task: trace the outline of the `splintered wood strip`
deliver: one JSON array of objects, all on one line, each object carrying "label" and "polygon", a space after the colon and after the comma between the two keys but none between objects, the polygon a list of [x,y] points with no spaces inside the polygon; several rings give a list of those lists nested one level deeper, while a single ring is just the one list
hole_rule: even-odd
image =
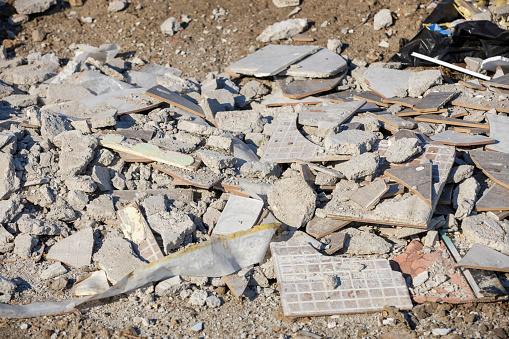
[{"label": "splintered wood strip", "polygon": [[302,42],[312,42],[316,40],[310,36],[309,36],[302,34],[299,34],[292,36],[291,40]]},{"label": "splintered wood strip", "polygon": [[402,117],[409,117],[434,114],[439,114],[447,112],[447,109],[442,109],[435,111],[421,112],[423,111],[416,111],[416,110],[412,108],[413,109],[406,109],[394,114],[395,116]]},{"label": "splintered wood strip", "polygon": [[425,115],[423,116],[418,116],[414,118],[416,121],[432,123],[441,124],[470,127],[477,128],[481,128],[489,130],[489,124],[484,124],[458,119],[444,117],[440,115]]},{"label": "splintered wood strip", "polygon": [[411,108],[417,104],[420,100],[420,99],[411,97],[401,98],[394,97],[392,98],[383,99],[383,103],[390,104],[398,104],[402,106]]},{"label": "splintered wood strip", "polygon": [[452,195],[454,187],[454,185],[450,184],[452,185],[445,185],[444,189],[443,189],[442,193],[439,198],[438,204],[451,205],[452,203]]},{"label": "splintered wood strip", "polygon": [[297,159],[308,161],[323,161],[348,160],[352,156],[336,155],[325,155],[325,149],[313,143],[305,138],[299,131],[296,124],[297,116],[297,112],[292,114],[280,115],[277,121],[276,128],[264,150],[263,154],[260,161],[268,161],[280,163],[286,163],[293,162]]},{"label": "splintered wood strip", "polygon": [[199,170],[195,171],[189,171],[185,170],[172,166],[161,164],[154,163],[150,165],[155,169],[167,174],[176,179],[187,185],[208,189],[218,183],[224,178],[221,174],[217,174],[208,169],[209,168],[204,167]]},{"label": "splintered wood strip", "polygon": [[466,254],[454,267],[460,267],[493,271],[502,272],[509,272],[509,256],[508,256],[490,248],[474,243],[470,249]]},{"label": "splintered wood strip", "polygon": [[378,106],[389,107],[390,105],[386,103],[384,103],[384,97],[376,93],[368,91],[364,92],[362,92],[354,95],[354,99],[355,98],[359,100],[366,100],[367,102],[371,102],[377,104]]},{"label": "splintered wood strip", "polygon": [[486,175],[497,183],[505,187],[505,188],[509,188],[509,154],[507,153],[492,152],[486,151],[470,151],[469,153],[476,166],[482,170]]},{"label": "splintered wood strip", "polygon": [[448,102],[449,102],[456,93],[457,92],[432,92],[427,95],[416,104],[413,108],[418,111],[435,111],[439,109]]},{"label": "splintered wood strip", "polygon": [[418,165],[387,169],[385,174],[406,187],[412,192],[422,198],[428,205],[432,206],[432,167],[431,163]]},{"label": "splintered wood strip", "polygon": [[345,221],[335,220],[328,218],[324,218],[314,217],[306,226],[306,233],[316,238],[321,238],[330,234],[348,225],[351,221]]},{"label": "splintered wood strip", "polygon": [[329,91],[336,87],[344,78],[346,76],[347,70],[341,73],[330,78],[324,79],[317,79],[295,80],[288,83],[286,78],[277,80],[277,83],[281,89],[284,96],[294,99],[299,99],[303,98],[320,93],[324,92]]},{"label": "splintered wood strip", "polygon": [[465,95],[461,95],[450,103],[453,105],[469,108],[481,110],[488,110],[495,109],[499,112],[509,113],[509,102],[506,100],[499,100],[488,98],[490,99],[482,98],[475,98],[469,97]]},{"label": "splintered wood strip", "polygon": [[457,132],[448,130],[431,136],[431,139],[439,142],[446,145],[461,146],[473,146],[491,144],[496,142],[496,140],[488,137],[477,135],[470,135],[464,134]]},{"label": "splintered wood strip", "polygon": [[494,151],[498,152],[509,153],[509,117],[499,115],[491,114],[486,114],[490,127],[489,133],[490,137],[496,139],[495,143],[486,147],[486,150]]},{"label": "splintered wood strip", "polygon": [[164,87],[159,85],[149,89],[146,94],[159,100],[170,104],[180,108],[186,111],[197,115],[203,118],[206,118],[205,114],[202,108],[198,105],[197,105],[183,97],[179,94],[177,92],[171,91]]},{"label": "splintered wood strip", "polygon": [[101,146],[140,157],[144,159],[148,159],[160,162],[166,164],[186,169],[196,170],[196,160],[191,156],[182,153],[170,151],[151,144],[141,142],[134,140],[124,138],[123,136],[110,133],[104,131],[102,132],[97,132],[94,136],[98,139]]},{"label": "splintered wood strip", "polygon": [[364,208],[369,209],[378,203],[378,202],[382,197],[389,189],[384,180],[379,180],[358,189],[348,192],[345,194],[348,198]]},{"label": "splintered wood strip", "polygon": [[506,188],[498,184],[495,184],[487,190],[486,190],[482,197],[477,201],[475,209],[478,211],[504,211],[509,210],[509,189]]},{"label": "splintered wood strip", "polygon": [[457,83],[466,87],[471,88],[476,90],[485,91],[487,90],[487,88],[479,83],[479,80],[476,79],[477,82],[472,81],[474,80],[469,81],[465,81],[461,80]]}]

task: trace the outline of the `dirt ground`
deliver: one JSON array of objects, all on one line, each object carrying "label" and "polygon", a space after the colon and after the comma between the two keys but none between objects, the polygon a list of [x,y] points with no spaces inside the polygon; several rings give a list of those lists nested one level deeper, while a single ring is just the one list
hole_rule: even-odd
[{"label": "dirt ground", "polygon": [[[96,305],[88,305],[75,313],[59,316],[17,320],[0,320],[0,338],[7,338],[132,338],[137,337],[204,338],[310,338],[305,331],[332,338],[352,337],[393,338],[431,337],[433,328],[451,328],[448,338],[506,338],[509,331],[509,308],[507,303],[469,304],[462,305],[434,304],[419,305],[409,312],[392,311],[387,316],[398,319],[396,326],[379,326],[379,314],[373,314],[291,319],[282,317],[278,292],[265,289],[261,294],[240,302],[221,289],[224,304],[216,309],[204,307],[191,308],[179,297],[153,298],[141,291]],[[4,44],[12,55],[25,56],[33,52],[54,53],[61,58],[71,58],[74,54],[71,44],[89,44],[95,46],[106,43],[118,43],[122,48],[120,57],[127,61],[137,57],[145,61],[174,67],[183,71],[183,76],[203,80],[209,72],[222,72],[228,65],[264,45],[255,39],[266,26],[286,19],[293,8],[276,8],[270,0],[247,1],[233,0],[208,1],[194,0],[132,0],[126,10],[116,13],[108,13],[108,1],[88,0],[83,7],[71,8],[68,3],[62,1],[44,14],[32,16],[23,26],[8,27],[16,39],[5,30],[0,32]],[[328,39],[339,38],[344,44],[343,54],[351,59],[358,58],[368,61],[387,61],[400,47],[401,39],[411,39],[431,10],[425,8],[430,2],[405,0],[384,1],[370,0],[349,1],[345,0],[302,0],[301,11],[293,18],[307,18],[311,24],[306,34],[317,40],[312,43],[280,41],[281,44],[314,44],[326,47]],[[390,38],[387,31],[374,31],[373,16],[382,8],[389,8],[397,17]],[[172,37],[161,33],[160,24],[171,15],[180,19],[181,15],[188,15],[192,20],[183,30]],[[32,30],[44,30],[48,34],[42,43],[32,41]],[[200,321],[204,322],[204,330],[199,333],[192,333],[189,328]],[[213,10],[224,8],[228,14],[213,18]],[[2,20],[6,22],[9,12],[9,7],[2,14]],[[389,48],[377,46],[384,40],[389,41]],[[93,17],[94,23],[84,22],[85,17]],[[276,288],[276,281],[272,280],[271,287]]]}]

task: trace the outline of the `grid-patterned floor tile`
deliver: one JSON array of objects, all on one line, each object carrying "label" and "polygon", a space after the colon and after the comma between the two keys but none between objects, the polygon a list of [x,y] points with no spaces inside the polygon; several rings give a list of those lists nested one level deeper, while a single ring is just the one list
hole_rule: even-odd
[{"label": "grid-patterned floor tile", "polygon": [[[392,270],[388,260],[375,258],[371,259],[346,258],[322,255],[308,244],[304,243],[271,243],[271,250],[280,291],[282,305],[285,316],[312,316],[374,312],[381,311],[385,305],[395,306],[401,309],[412,309],[412,304],[407,287],[401,273]],[[329,274],[335,274],[339,279],[339,286],[335,288],[325,285],[324,278]],[[351,264],[363,264],[365,269],[359,270],[351,269]]]}]

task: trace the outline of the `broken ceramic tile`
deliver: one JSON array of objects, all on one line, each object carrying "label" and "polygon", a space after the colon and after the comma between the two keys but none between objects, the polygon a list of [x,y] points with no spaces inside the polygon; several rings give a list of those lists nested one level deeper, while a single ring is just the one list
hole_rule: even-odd
[{"label": "broken ceramic tile", "polygon": [[266,96],[262,102],[262,105],[269,107],[289,106],[293,105],[304,104],[316,104],[323,103],[324,99],[311,96],[299,99],[294,99],[284,96],[283,92],[278,91],[270,95]]},{"label": "broken ceramic tile", "polygon": [[432,167],[431,163],[426,163],[426,164],[389,169],[385,171],[385,174],[406,187],[411,191],[419,196],[430,205],[433,203],[431,202],[432,196]]},{"label": "broken ceramic tile", "polygon": [[226,205],[222,212],[218,221],[213,230],[212,234],[217,235],[226,235],[252,228],[256,223],[264,205],[263,201],[255,199],[246,198],[235,195],[231,195],[228,200]]},{"label": "broken ceramic tile", "polygon": [[484,246],[474,243],[470,249],[467,253],[455,266],[469,268],[502,272],[509,272],[509,256],[503,254],[499,252]]},{"label": "broken ceramic tile", "polygon": [[412,305],[405,282],[400,273],[392,270],[387,259],[376,259],[344,258],[335,256],[325,257],[307,243],[271,243],[271,250],[285,316],[289,317],[360,313],[381,311],[386,305],[398,307],[400,309],[411,309]]},{"label": "broken ceramic tile", "polygon": [[482,110],[486,110],[495,109],[499,112],[509,113],[509,104],[506,100],[502,100],[486,98],[482,98],[472,97],[462,94],[457,98],[451,101],[451,104],[458,106],[475,109]]},{"label": "broken ceramic tile", "polygon": [[146,93],[146,94],[159,100],[170,104],[180,108],[186,111],[197,115],[202,118],[205,118],[205,114],[202,108],[189,100],[183,97],[178,93],[167,89],[160,85],[150,88]]},{"label": "broken ceramic tile", "polygon": [[323,218],[316,217],[309,221],[306,227],[306,233],[316,238],[321,238],[334,232],[348,225],[351,221],[333,220],[335,219]]},{"label": "broken ceramic tile", "polygon": [[[446,145],[461,146],[470,146],[491,144],[497,141],[494,139],[479,135],[470,135],[449,130],[442,132],[429,137],[433,140],[441,143]],[[491,128],[490,131],[491,134]]]},{"label": "broken ceramic tile", "polygon": [[478,211],[504,211],[509,210],[509,190],[505,187],[495,183],[494,185],[484,192],[483,196],[477,201],[475,209]]},{"label": "broken ceramic tile", "polygon": [[328,255],[332,255],[337,252],[341,250],[344,246],[346,238],[346,233],[338,232],[325,236],[324,238],[320,239],[328,243],[326,248],[325,251]]},{"label": "broken ceramic tile", "polygon": [[286,70],[280,73],[281,75],[292,76],[316,78],[328,78],[341,72],[347,68],[347,63],[345,59],[336,53],[325,48],[320,48],[319,50],[294,63]]},{"label": "broken ceramic tile", "polygon": [[497,183],[505,187],[505,188],[509,188],[509,154],[505,153],[496,152],[480,151],[470,151],[469,153],[476,166],[482,170],[486,175]]},{"label": "broken ceramic tile", "polygon": [[509,134],[506,132],[509,131],[509,117],[487,113],[486,117],[489,123],[489,134],[490,138],[496,139],[496,142],[487,146],[486,145],[486,150],[498,152],[509,153]]},{"label": "broken ceramic tile", "polygon": [[234,274],[230,275],[221,277],[222,279],[226,284],[232,293],[237,299],[241,299],[242,296],[248,285],[249,281],[245,276],[240,276],[237,274]]},{"label": "broken ceramic tile", "polygon": [[335,104],[319,107],[309,108],[300,112],[299,111],[298,120],[299,124],[309,126],[320,126],[320,124],[328,124],[337,126],[345,122],[349,119],[365,104],[365,100],[358,100],[339,104]]},{"label": "broken ceramic tile", "polygon": [[443,124],[457,126],[462,126],[478,128],[489,130],[489,125],[465,120],[452,118],[448,118],[443,116],[434,114],[428,115],[421,115],[414,118],[417,121],[421,122],[425,122],[439,124]]},{"label": "broken ceramic tile", "polygon": [[385,68],[375,67],[370,67],[365,81],[369,85],[369,89],[385,98],[390,98],[396,96],[406,96],[406,92],[408,88],[408,83],[411,72]]},{"label": "broken ceramic tile", "polygon": [[316,79],[296,80],[292,79],[289,83],[288,78],[277,80],[277,84],[278,84],[284,96],[294,99],[300,99],[309,96],[332,90],[334,88],[343,80],[346,75],[346,71],[330,78],[324,79]]},{"label": "broken ceramic tile", "polygon": [[454,92],[431,92],[422,99],[416,104],[413,107],[415,110],[423,112],[430,111],[436,111],[452,99],[456,93]]},{"label": "broken ceramic tile", "polygon": [[345,194],[349,199],[357,203],[362,207],[367,209],[371,209],[382,197],[388,190],[389,188],[384,180],[377,180],[377,181],[355,190],[350,191]]},{"label": "broken ceramic tile", "polygon": [[91,258],[94,241],[93,232],[91,228],[87,228],[63,239],[51,247],[46,258],[50,260],[60,261],[70,266],[79,268],[80,267],[88,265],[91,263]]}]

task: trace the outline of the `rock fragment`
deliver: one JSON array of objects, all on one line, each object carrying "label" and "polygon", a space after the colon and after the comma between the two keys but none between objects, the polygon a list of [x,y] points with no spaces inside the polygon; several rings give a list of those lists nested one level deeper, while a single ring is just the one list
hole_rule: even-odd
[{"label": "rock fragment", "polygon": [[179,22],[175,17],[170,17],[161,24],[161,30],[163,34],[167,34],[171,36],[183,29]]},{"label": "rock fragment", "polygon": [[60,176],[65,178],[74,176],[83,172],[94,157],[94,151],[98,143],[97,139],[88,135],[84,135],[79,131],[76,130],[72,131],[64,132],[55,137],[55,142],[59,144],[61,149],[59,163],[60,170],[59,171]]},{"label": "rock fragment", "polygon": [[8,153],[0,152],[0,200],[4,199],[11,195],[20,187],[20,181],[16,174],[14,164],[14,159],[12,154]]},{"label": "rock fragment", "polygon": [[418,97],[424,94],[427,90],[433,86],[442,84],[442,75],[440,70],[427,70],[419,72],[412,72],[409,77],[408,86],[408,92],[409,96],[414,97]]},{"label": "rock fragment", "polygon": [[393,24],[393,20],[391,12],[389,9],[381,9],[374,17],[374,30],[378,30],[389,27]]},{"label": "rock fragment", "polygon": [[25,259],[29,259],[31,256],[32,251],[33,247],[37,245],[38,241],[38,238],[30,235],[28,234],[20,234],[15,238],[14,243],[14,254],[18,255],[20,258]]},{"label": "rock fragment", "polygon": [[295,6],[297,6],[300,4],[300,0],[272,0],[275,6],[279,8]]},{"label": "rock fragment", "polygon": [[26,15],[30,14],[41,13],[47,10],[53,5],[57,4],[57,0],[15,0],[14,6],[18,14],[22,14]]},{"label": "rock fragment", "polygon": [[126,8],[127,8],[128,3],[125,1],[121,0],[117,0],[110,3],[109,3],[108,7],[108,11],[111,12],[118,12],[123,10]]},{"label": "rock fragment", "polygon": [[369,177],[373,176],[376,172],[378,168],[379,160],[379,156],[374,153],[363,153],[365,154],[358,155],[347,161],[337,165],[335,169],[342,173],[347,179],[355,181],[365,177]]},{"label": "rock fragment", "polygon": [[391,142],[387,152],[384,155],[387,161],[394,163],[403,163],[407,161],[412,157],[417,154],[421,151],[421,147],[417,145],[419,145],[419,140],[411,138],[402,138]]},{"label": "rock fragment", "polygon": [[0,276],[0,302],[5,303],[9,302],[16,289],[16,285],[14,283],[7,279],[2,276]]},{"label": "rock fragment", "polygon": [[326,137],[324,141],[324,145],[327,151],[334,154],[357,155],[369,151],[376,140],[376,135],[370,132],[357,130],[347,130],[336,134],[334,134]]},{"label": "rock fragment", "polygon": [[261,42],[268,42],[291,38],[293,36],[304,31],[307,27],[308,23],[308,19],[291,19],[279,22],[278,22],[266,28],[256,39]]}]

